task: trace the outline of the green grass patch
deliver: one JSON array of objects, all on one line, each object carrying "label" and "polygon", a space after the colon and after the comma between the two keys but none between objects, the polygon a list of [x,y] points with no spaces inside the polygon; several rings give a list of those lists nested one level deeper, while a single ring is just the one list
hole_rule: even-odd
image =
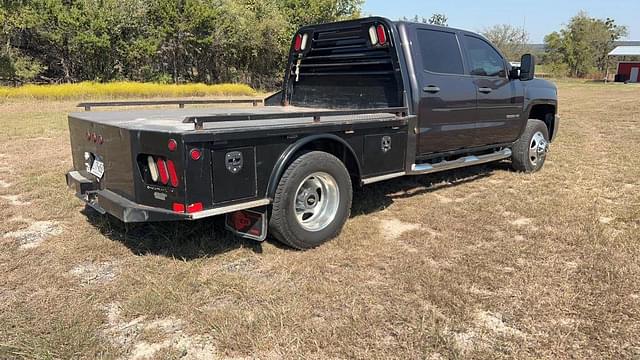
[{"label": "green grass patch", "polygon": [[43,85],[26,85],[18,87],[0,87],[0,100],[19,99],[49,99],[60,100],[69,99],[124,98],[139,97],[143,98],[160,97],[193,97],[216,96],[256,96],[256,91],[247,85],[241,84],[218,84],[214,85],[198,84],[171,84],[124,82],[100,83],[88,82],[71,84]]}]

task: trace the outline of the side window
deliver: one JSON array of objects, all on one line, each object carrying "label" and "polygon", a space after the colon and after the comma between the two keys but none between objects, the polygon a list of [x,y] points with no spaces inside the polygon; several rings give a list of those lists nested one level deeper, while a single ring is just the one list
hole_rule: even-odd
[{"label": "side window", "polygon": [[449,74],[463,74],[464,72],[462,57],[456,35],[453,33],[433,30],[419,29],[417,35],[424,69],[431,72]]},{"label": "side window", "polygon": [[498,52],[485,41],[475,37],[465,35],[465,43],[468,56],[470,71],[470,75],[487,76],[499,76],[504,73],[505,69],[504,60]]}]

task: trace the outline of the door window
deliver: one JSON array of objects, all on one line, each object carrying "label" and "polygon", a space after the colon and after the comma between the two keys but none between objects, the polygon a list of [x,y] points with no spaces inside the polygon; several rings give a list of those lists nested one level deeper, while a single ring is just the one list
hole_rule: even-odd
[{"label": "door window", "polygon": [[436,73],[451,74],[463,74],[464,70],[461,52],[455,33],[434,30],[418,29],[418,38],[423,65],[425,70]]},{"label": "door window", "polygon": [[501,55],[491,46],[485,41],[475,37],[469,36],[465,36],[465,42],[471,75],[484,76],[505,76],[505,64]]}]

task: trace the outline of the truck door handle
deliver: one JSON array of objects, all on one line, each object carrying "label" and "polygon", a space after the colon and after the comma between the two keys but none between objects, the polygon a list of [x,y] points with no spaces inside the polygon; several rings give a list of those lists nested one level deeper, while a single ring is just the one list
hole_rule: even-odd
[{"label": "truck door handle", "polygon": [[493,89],[486,87],[482,87],[477,90],[481,93],[488,94],[492,92],[493,90]]},{"label": "truck door handle", "polygon": [[431,85],[423,88],[423,91],[429,93],[439,93],[441,91],[439,87]]}]

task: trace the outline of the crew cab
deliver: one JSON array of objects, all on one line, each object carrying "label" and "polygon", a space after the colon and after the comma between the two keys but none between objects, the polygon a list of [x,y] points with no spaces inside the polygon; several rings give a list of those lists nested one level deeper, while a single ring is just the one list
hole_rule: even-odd
[{"label": "crew cab", "polygon": [[507,159],[515,170],[530,173],[542,169],[551,143],[558,133],[557,88],[550,82],[535,78],[535,61],[531,55],[523,55],[519,68],[514,68],[494,45],[478,34],[451,28],[372,17],[355,20],[303,27],[293,37],[282,90],[265,100],[264,106],[250,108],[155,110],[103,112],[88,111],[69,114],[73,169],[65,175],[68,184],[84,202],[101,213],[113,215],[124,222],[188,221],[226,214],[226,227],[240,236],[263,241],[269,232],[278,240],[296,249],[311,249],[337,236],[350,216],[353,186],[362,186],[403,176],[415,176]]}]

